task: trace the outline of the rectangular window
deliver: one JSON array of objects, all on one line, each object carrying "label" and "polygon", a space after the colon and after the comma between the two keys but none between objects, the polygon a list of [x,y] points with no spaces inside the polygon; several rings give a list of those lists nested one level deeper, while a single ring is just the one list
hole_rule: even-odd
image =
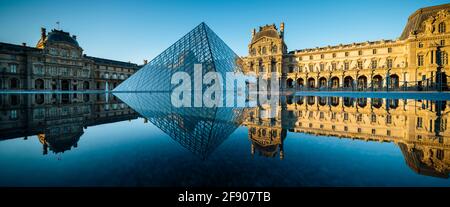
[{"label": "rectangular window", "polygon": [[347,121],[348,119],[348,113],[344,113],[344,120]]},{"label": "rectangular window", "polygon": [[360,56],[364,53],[360,50],[358,52],[359,57]]},{"label": "rectangular window", "polygon": [[17,64],[10,64],[10,72],[13,73],[17,73]]},{"label": "rectangular window", "polygon": [[363,131],[361,130],[363,129],[359,128],[357,129],[358,133],[361,133]]},{"label": "rectangular window", "polygon": [[348,131],[348,127],[346,125],[344,128],[344,131]]},{"label": "rectangular window", "polygon": [[387,136],[391,136],[391,130],[387,130]]},{"label": "rectangular window", "polygon": [[376,134],[376,130],[374,129],[372,129],[372,135],[375,135]]},{"label": "rectangular window", "polygon": [[322,53],[321,55],[321,59],[324,59],[324,55]]},{"label": "rectangular window", "polygon": [[324,71],[324,69],[325,67],[323,63],[321,63],[320,66],[320,71]]},{"label": "rectangular window", "polygon": [[357,117],[357,121],[360,122],[362,121],[362,114],[358,114]]},{"label": "rectangular window", "polygon": [[436,158],[440,160],[443,160],[444,158],[444,151],[440,149],[437,149],[436,154]]},{"label": "rectangular window", "polygon": [[357,63],[358,69],[363,69],[363,62],[362,61],[358,61]]},{"label": "rectangular window", "polygon": [[349,62],[345,62],[344,65],[344,70],[349,70]]},{"label": "rectangular window", "polygon": [[336,70],[336,63],[332,63],[332,70]]},{"label": "rectangular window", "polygon": [[371,122],[374,123],[375,123],[377,118],[376,114],[372,114],[371,117]]},{"label": "rectangular window", "polygon": [[332,56],[334,58],[336,58],[336,53],[333,53]]},{"label": "rectangular window", "polygon": [[418,66],[423,66],[424,64],[424,56],[422,55],[418,55],[417,59],[418,57]]},{"label": "rectangular window", "polygon": [[445,40],[441,40],[440,43],[441,46],[445,46]]},{"label": "rectangular window", "polygon": [[377,61],[376,60],[372,60],[371,63],[371,67],[372,69],[376,69],[377,67]]},{"label": "rectangular window", "polygon": [[392,48],[388,48],[388,53],[391,53],[392,52]]},{"label": "rectangular window", "polygon": [[375,49],[373,49],[372,53],[375,54],[377,54],[377,50]]},{"label": "rectangular window", "polygon": [[336,119],[336,112],[333,112],[332,115],[331,119],[334,120]]},{"label": "rectangular window", "polygon": [[10,119],[17,119],[17,110],[11,110],[10,113]]},{"label": "rectangular window", "polygon": [[392,59],[387,59],[387,66],[388,68],[392,68],[393,64],[393,63]]},{"label": "rectangular window", "polygon": [[386,117],[386,122],[387,124],[391,124],[392,122],[392,117],[389,113]]},{"label": "rectangular window", "polygon": [[345,52],[345,57],[348,57],[349,56],[349,52]]},{"label": "rectangular window", "polygon": [[418,117],[417,119],[417,123],[416,127],[418,128],[422,128],[423,127],[422,122],[423,124],[423,121],[422,117]]},{"label": "rectangular window", "polygon": [[57,55],[57,50],[54,48],[50,48],[50,54],[53,55]]},{"label": "rectangular window", "polygon": [[34,119],[40,119],[44,118],[45,114],[45,108],[37,108],[39,109],[34,109],[33,111],[33,115]]},{"label": "rectangular window", "polygon": [[41,65],[34,65],[34,73],[38,75],[44,75],[44,73],[43,66]]}]

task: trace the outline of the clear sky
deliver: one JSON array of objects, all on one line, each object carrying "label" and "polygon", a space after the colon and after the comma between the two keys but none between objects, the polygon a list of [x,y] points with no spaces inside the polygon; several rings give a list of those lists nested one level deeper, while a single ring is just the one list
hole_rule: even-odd
[{"label": "clear sky", "polygon": [[251,29],[266,24],[285,22],[285,39],[289,50],[381,39],[395,39],[399,37],[410,14],[422,7],[450,3],[450,0],[302,0],[208,0],[183,1],[179,0],[156,0],[152,1],[136,0],[121,1],[107,0],[35,0],[0,0],[0,42],[19,44],[23,42],[34,46],[40,38],[40,27],[46,27],[48,31],[55,27],[58,20],[62,29],[78,36],[77,40],[87,55],[132,62],[141,64],[144,58],[150,60],[168,47],[186,33],[203,21],[207,23],[237,54],[242,56],[247,54],[247,47],[251,37]]}]

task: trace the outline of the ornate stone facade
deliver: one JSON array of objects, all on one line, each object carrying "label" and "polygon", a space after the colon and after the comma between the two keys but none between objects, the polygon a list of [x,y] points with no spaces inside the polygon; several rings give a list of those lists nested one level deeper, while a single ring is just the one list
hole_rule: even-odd
[{"label": "ornate stone facade", "polygon": [[53,30],[47,33],[45,28],[42,28],[40,39],[35,47],[29,47],[25,45],[16,45],[5,43],[0,43],[0,90],[52,90],[69,91],[92,90],[105,90],[106,87],[111,90],[124,80],[136,72],[141,67],[135,64],[93,57],[83,54],[83,49],[79,46],[75,36],[61,30]]},{"label": "ornate stone facade", "polygon": [[275,25],[267,25],[259,28],[259,31],[252,30],[252,39],[249,45],[249,55],[243,58],[246,72],[254,72],[266,77],[268,72],[279,72],[281,79],[281,87],[291,89],[353,90],[447,90],[450,83],[447,77],[450,73],[450,68],[448,62],[448,54],[450,50],[450,4],[421,8],[410,16],[402,34],[397,40],[381,40],[306,49],[287,51],[284,38],[285,34],[284,23],[281,23],[279,31]]}]

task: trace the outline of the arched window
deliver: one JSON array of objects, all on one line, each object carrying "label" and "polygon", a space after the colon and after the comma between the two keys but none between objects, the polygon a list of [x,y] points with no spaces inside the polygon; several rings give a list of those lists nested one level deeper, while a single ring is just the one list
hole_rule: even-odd
[{"label": "arched window", "polygon": [[277,72],[276,61],[272,60],[271,63],[271,72]]},{"label": "arched window", "polygon": [[440,33],[445,33],[446,31],[446,26],[444,22],[441,22],[438,27],[439,34]]},{"label": "arched window", "polygon": [[258,67],[259,65],[259,70],[260,72],[264,72],[264,67],[262,59],[259,59],[259,63]]},{"label": "arched window", "polygon": [[10,89],[18,89],[19,85],[19,80],[15,78],[11,78],[13,79],[10,79]]},{"label": "arched window", "polygon": [[36,94],[35,96],[35,100],[36,104],[40,104],[39,105],[44,103],[44,94]]},{"label": "arched window", "polygon": [[36,79],[35,82],[35,89],[43,90],[44,88],[44,80],[40,79]]},{"label": "arched window", "polygon": [[90,86],[88,85],[90,85],[88,81],[84,81],[83,85],[83,89],[85,90],[89,90]]}]

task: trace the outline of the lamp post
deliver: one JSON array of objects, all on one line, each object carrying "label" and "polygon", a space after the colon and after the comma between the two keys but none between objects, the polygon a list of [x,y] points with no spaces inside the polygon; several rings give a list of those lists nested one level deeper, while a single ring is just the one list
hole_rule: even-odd
[{"label": "lamp post", "polygon": [[390,79],[390,72],[391,68],[388,68],[386,75],[386,91],[388,92],[389,91]]}]

